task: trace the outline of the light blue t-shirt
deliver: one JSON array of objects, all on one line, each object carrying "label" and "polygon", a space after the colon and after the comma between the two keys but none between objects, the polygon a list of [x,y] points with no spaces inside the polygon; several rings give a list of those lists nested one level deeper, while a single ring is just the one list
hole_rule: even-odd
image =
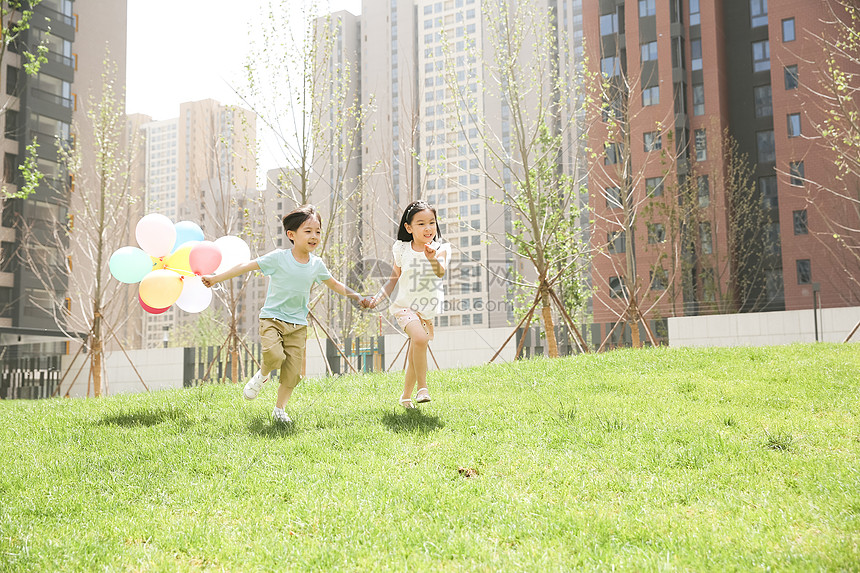
[{"label": "light blue t-shirt", "polygon": [[308,306],[311,286],[316,283],[332,278],[322,259],[312,254],[308,263],[303,264],[296,261],[291,250],[278,249],[261,256],[256,260],[263,274],[270,277],[265,303],[260,312],[260,318],[275,318],[289,323],[307,325]]}]

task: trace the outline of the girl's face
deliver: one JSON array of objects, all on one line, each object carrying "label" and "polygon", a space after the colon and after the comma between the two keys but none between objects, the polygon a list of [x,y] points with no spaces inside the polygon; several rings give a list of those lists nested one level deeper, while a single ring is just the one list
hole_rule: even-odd
[{"label": "girl's face", "polygon": [[432,210],[428,209],[424,209],[414,214],[411,223],[405,224],[406,231],[412,235],[413,241],[421,245],[429,243],[433,240],[436,235],[437,225],[436,218]]},{"label": "girl's face", "polygon": [[321,239],[321,227],[319,221],[314,217],[309,217],[294,231],[291,230],[287,231],[287,237],[293,241],[295,248],[308,253],[312,252],[318,245]]}]

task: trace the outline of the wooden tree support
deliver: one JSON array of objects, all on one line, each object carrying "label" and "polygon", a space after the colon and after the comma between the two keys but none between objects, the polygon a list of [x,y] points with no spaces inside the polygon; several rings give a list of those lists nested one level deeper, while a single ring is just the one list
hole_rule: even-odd
[{"label": "wooden tree support", "polygon": [[[312,312],[309,312],[308,317],[310,319],[316,324],[317,324],[326,336],[328,339],[334,340],[319,320],[314,316]],[[354,373],[358,373],[358,371],[351,363],[348,358],[338,345],[335,345],[337,349],[339,354],[343,357],[346,363]]]},{"label": "wooden tree support", "polygon": [[[539,290],[527,314],[518,324],[489,361],[491,363],[495,360],[513,337],[521,326],[527,321],[526,330],[530,325],[532,316],[540,299],[540,292]],[[518,357],[522,347],[522,342],[525,337],[523,337],[515,355],[515,359]]]},{"label": "wooden tree support", "polygon": [[[134,371],[146,391],[151,391],[148,387],[127,352],[111,325],[102,316],[102,323],[106,325],[110,331],[111,336],[118,345]],[[70,363],[68,368],[61,378],[51,397],[55,397],[60,393],[62,385],[75,362],[93,333],[92,327]],[[88,361],[84,360],[73,378],[71,383],[67,389],[64,397],[68,398],[69,394],[77,379],[87,362]],[[92,369],[89,369],[87,395],[88,397],[92,378]]]},{"label": "wooden tree support", "polygon": [[843,342],[843,343],[847,343],[854,335],[860,328],[860,322],[858,322],[853,328]]}]

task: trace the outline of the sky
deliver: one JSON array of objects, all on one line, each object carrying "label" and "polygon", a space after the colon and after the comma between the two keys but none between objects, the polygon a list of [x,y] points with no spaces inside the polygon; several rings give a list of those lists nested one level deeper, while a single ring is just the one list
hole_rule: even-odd
[{"label": "sky", "polygon": [[[248,52],[248,43],[254,14],[263,14],[270,0],[147,0],[128,0],[127,85],[127,113],[143,113],[158,121],[179,117],[179,103],[211,98],[225,104],[239,104],[235,89],[244,85],[243,65]],[[360,14],[361,0],[332,0],[327,3],[332,11],[347,10],[355,14]],[[266,159],[261,157],[263,170],[277,165],[265,165]],[[295,3],[300,0],[271,0]]]}]

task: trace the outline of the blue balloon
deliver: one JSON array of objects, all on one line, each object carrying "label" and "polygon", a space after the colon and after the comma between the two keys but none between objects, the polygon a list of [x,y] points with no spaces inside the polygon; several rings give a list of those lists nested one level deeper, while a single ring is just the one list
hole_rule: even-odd
[{"label": "blue balloon", "polygon": [[175,251],[183,244],[190,241],[204,241],[204,234],[201,228],[196,223],[189,221],[179,221],[174,226],[176,230],[176,239],[171,253]]},{"label": "blue balloon", "polygon": [[109,268],[112,275],[121,282],[129,284],[136,283],[142,280],[152,269],[152,258],[144,251],[136,247],[127,246],[119,249],[113,253],[109,260]]}]

